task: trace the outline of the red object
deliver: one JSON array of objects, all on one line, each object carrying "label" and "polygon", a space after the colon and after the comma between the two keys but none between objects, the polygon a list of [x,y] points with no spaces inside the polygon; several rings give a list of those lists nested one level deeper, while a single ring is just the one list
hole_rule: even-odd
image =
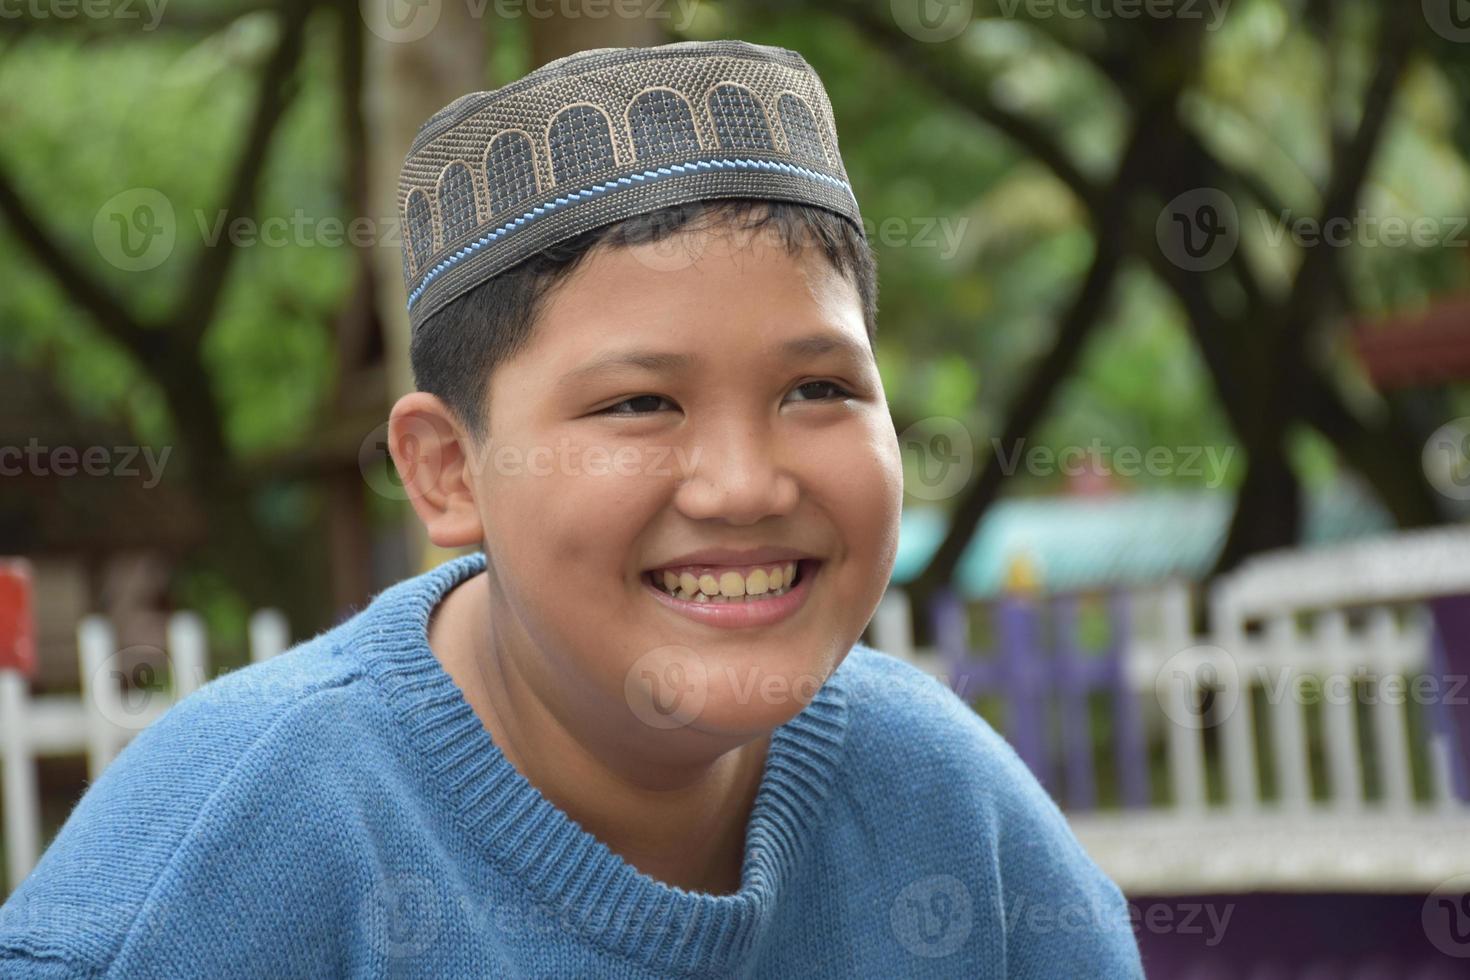
[{"label": "red object", "polygon": [[34,634],[33,593],[29,563],[22,559],[0,559],[0,670],[15,670],[30,678],[34,677],[36,666]]},{"label": "red object", "polygon": [[1382,391],[1459,382],[1470,378],[1470,295],[1443,299],[1426,310],[1398,315],[1377,322],[1360,324],[1353,331],[1353,343],[1375,387]]}]

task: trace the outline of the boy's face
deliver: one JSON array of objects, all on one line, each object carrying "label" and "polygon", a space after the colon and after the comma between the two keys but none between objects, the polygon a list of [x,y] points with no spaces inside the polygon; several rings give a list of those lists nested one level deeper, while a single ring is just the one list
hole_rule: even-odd
[{"label": "boy's face", "polygon": [[[811,247],[794,256],[770,237],[722,226],[684,231],[661,243],[596,249],[548,298],[528,346],[494,371],[487,400],[489,444],[475,447],[466,475],[487,548],[495,636],[536,655],[520,665],[566,721],[635,716],[656,728],[687,727],[720,736],[765,734],[800,711],[859,637],[889,579],[895,557],[902,488],[899,448],[854,286]],[[773,597],[771,572],[802,557],[796,588]],[[705,549],[785,549],[759,560],[689,555]],[[698,597],[710,577],[727,592],[765,592],[737,603]]]}]

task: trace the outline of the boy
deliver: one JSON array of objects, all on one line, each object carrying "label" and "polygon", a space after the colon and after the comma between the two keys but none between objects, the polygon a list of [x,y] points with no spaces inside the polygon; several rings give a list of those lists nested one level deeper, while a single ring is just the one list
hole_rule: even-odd
[{"label": "boy", "polygon": [[501,90],[464,96],[429,120],[408,154],[400,189],[416,390],[393,408],[389,445],[434,544],[481,549],[388,589],[351,620],[273,661],[215,680],[138,737],[86,795],[40,865],[0,913],[0,972],[7,976],[820,977],[1136,977],[1142,974],[1121,893],[1084,854],[1058,810],[1009,747],[960,699],[918,671],[857,642],[892,572],[902,492],[898,448],[873,354],[875,274],[821,84],[798,54],[732,41],[573,54]]}]

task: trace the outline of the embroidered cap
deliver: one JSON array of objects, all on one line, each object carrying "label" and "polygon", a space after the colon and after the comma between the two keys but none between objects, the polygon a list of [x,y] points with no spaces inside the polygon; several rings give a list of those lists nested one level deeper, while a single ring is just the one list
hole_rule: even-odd
[{"label": "embroidered cap", "polygon": [[760,198],[816,205],[844,216],[862,232],[862,220],[841,161],[830,102],[818,76],[798,53],[782,48],[725,40],[582,51],[554,61],[497,90],[464,95],[428,119],[414,140],[401,173],[397,201],[403,229],[403,268],[413,331],[449,301],[539,251],[590,229],[670,205],[717,198]]}]

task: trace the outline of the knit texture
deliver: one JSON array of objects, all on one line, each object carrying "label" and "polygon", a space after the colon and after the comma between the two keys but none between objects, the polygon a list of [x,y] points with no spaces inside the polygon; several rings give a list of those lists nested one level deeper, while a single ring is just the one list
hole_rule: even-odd
[{"label": "knit texture", "polygon": [[442,595],[486,566],[483,553],[459,558],[387,589],[350,620],[271,661],[226,674],[180,702],[134,740],[85,794],[33,873],[0,909],[0,976],[21,978],[304,977],[542,978],[795,977],[1137,978],[1143,975],[1123,895],[1082,850],[1058,809],[1005,741],[944,685],[902,662],[859,643],[801,713],[775,731],[748,826],[740,892],[719,896],[671,887],[634,869],[547,799],[506,760],[426,643],[429,616]]}]

